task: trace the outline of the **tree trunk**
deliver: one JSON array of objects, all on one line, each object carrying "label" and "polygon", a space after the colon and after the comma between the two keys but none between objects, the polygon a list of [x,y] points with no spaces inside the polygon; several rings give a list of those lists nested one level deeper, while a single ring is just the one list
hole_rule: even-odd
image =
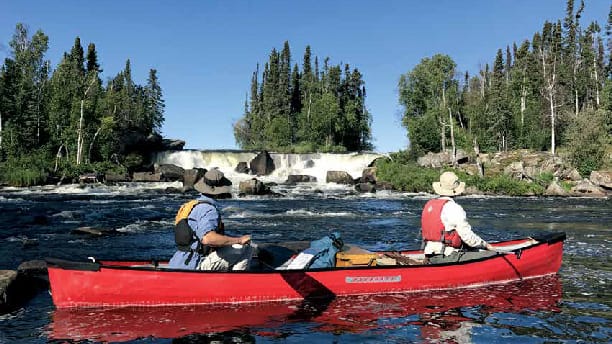
[{"label": "tree trunk", "polygon": [[550,118],[551,116],[551,152],[554,157],[555,154],[555,119],[554,98],[553,93],[551,88],[549,92]]},{"label": "tree trunk", "polygon": [[599,108],[600,104],[600,97],[598,76],[597,65],[597,61],[595,56],[593,59],[594,76],[595,80],[596,101],[597,108]]},{"label": "tree trunk", "polygon": [[2,113],[0,110],[0,150],[2,147]]},{"label": "tree trunk", "polygon": [[476,163],[478,172],[480,177],[484,177],[484,168],[481,161],[479,153],[479,146],[478,146],[476,138],[474,138],[473,141],[474,147],[474,151],[476,155]]},{"label": "tree trunk", "polygon": [[84,109],[84,99],[81,100],[80,109],[80,116],[79,123],[77,131],[77,142],[76,163],[78,165],[80,165],[82,156],[83,134]]},{"label": "tree trunk", "polygon": [[87,163],[90,163],[91,161],[91,152],[96,139],[100,132],[102,128],[100,128],[102,127],[98,128],[92,139],[92,140],[90,144],[88,152]]},{"label": "tree trunk", "polygon": [[456,164],[456,148],[454,136],[454,130],[453,126],[452,113],[450,107],[449,110],[449,117],[450,133],[452,149],[452,162],[454,167]]}]

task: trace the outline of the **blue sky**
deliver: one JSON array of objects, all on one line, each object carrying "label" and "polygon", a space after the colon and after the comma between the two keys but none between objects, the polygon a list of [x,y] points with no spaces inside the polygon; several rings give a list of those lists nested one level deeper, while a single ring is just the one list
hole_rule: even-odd
[{"label": "blue sky", "polygon": [[[293,63],[301,64],[305,46],[310,44],[313,54],[320,58],[329,57],[332,64],[348,63],[362,72],[367,92],[366,105],[372,115],[373,142],[376,151],[387,152],[405,149],[408,143],[406,130],[401,126],[401,108],[398,103],[397,83],[400,75],[410,71],[422,58],[438,53],[449,54],[457,64],[459,71],[477,72],[480,66],[492,61],[498,48],[531,38],[546,20],[563,19],[566,0],[506,0],[370,1],[352,0],[330,1],[172,1],[135,0],[127,1],[14,1],[0,0],[0,59],[9,55],[8,46],[18,21],[28,25],[31,33],[41,28],[49,37],[50,41],[47,57],[55,67],[63,53],[70,50],[76,36],[80,37],[85,50],[89,42],[95,43],[105,79],[113,76],[124,68],[126,59],[130,58],[134,82],[145,84],[149,68],[157,69],[166,104],[165,123],[161,131],[165,137],[186,140],[186,148],[201,149],[236,149],[231,125],[242,116],[252,73],[258,63],[265,64],[272,48],[282,49],[284,41],[289,40]],[[604,27],[611,4],[608,0],[587,0],[582,22],[583,27],[595,19]]]}]

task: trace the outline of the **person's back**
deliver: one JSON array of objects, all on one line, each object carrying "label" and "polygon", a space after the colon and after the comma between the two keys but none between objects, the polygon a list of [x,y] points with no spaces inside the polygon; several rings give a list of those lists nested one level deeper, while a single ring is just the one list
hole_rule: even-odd
[{"label": "person's back", "polygon": [[219,171],[215,169],[208,172],[194,184],[194,188],[202,194],[198,199],[184,204],[178,212],[175,227],[175,240],[178,249],[169,262],[169,268],[196,270],[247,270],[250,263],[252,252],[249,235],[237,237],[232,237],[225,234],[225,227],[221,218],[221,214],[216,199],[231,197],[231,182]]},{"label": "person's back", "polygon": [[[441,175],[440,181],[432,184],[435,192],[442,197],[428,201],[424,206],[421,218],[421,227],[424,244],[424,252],[430,263],[434,263],[458,261],[477,258],[471,251],[481,248],[492,249],[490,245],[473,232],[464,210],[452,197],[461,195],[465,188],[465,182],[458,182],[458,178],[453,172],[446,172]],[[478,258],[496,253],[490,252],[479,252]]]}]

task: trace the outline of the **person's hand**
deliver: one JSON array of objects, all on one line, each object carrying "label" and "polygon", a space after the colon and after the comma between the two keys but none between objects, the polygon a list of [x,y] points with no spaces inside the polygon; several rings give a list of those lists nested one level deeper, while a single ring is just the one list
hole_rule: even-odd
[{"label": "person's hand", "polygon": [[488,243],[487,242],[485,246],[486,250],[493,251],[495,250],[494,246],[493,246]]},{"label": "person's hand", "polygon": [[244,235],[240,237],[239,238],[239,244],[244,245],[249,244],[251,241],[251,236],[249,235]]}]

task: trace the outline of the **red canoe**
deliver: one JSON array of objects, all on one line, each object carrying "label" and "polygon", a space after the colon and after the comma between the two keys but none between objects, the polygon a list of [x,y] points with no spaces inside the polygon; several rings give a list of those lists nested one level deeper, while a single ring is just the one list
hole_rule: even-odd
[{"label": "red canoe", "polygon": [[[564,233],[553,233],[542,236],[492,244],[501,252],[494,256],[458,263],[414,265],[394,265],[355,267],[341,267],[306,270],[287,270],[259,269],[255,271],[235,271],[225,272],[173,270],[164,265],[148,262],[120,261],[76,262],[47,258],[50,286],[53,302],[57,308],[84,307],[149,306],[193,305],[299,300],[315,297],[396,293],[463,288],[502,283],[558,273],[562,260]],[[403,256],[417,260],[422,256],[422,252],[416,251],[400,252]],[[382,259],[386,253],[379,251],[375,255]]]},{"label": "red canoe", "polygon": [[[257,336],[283,336],[285,332],[275,330],[289,322],[306,321],[317,324],[313,329],[320,332],[341,333],[359,333],[380,328],[380,319],[390,319],[384,325],[386,329],[400,328],[404,326],[418,326],[424,337],[437,339],[445,329],[460,327],[465,322],[472,323],[473,319],[462,317],[461,312],[464,307],[482,306],[478,311],[484,314],[492,314],[498,312],[520,312],[527,310],[556,312],[562,295],[561,283],[558,274],[516,282],[475,288],[455,290],[339,297],[329,300],[254,303],[235,305],[213,305],[158,307],[76,308],[57,309],[53,312],[49,330],[49,337],[56,340],[110,342],[120,342],[146,338],[179,338],[192,335],[224,333],[228,336],[233,330],[240,337],[243,328],[254,327]],[[205,337],[201,342],[210,342],[212,337]],[[417,321],[410,315],[418,315]]]}]

